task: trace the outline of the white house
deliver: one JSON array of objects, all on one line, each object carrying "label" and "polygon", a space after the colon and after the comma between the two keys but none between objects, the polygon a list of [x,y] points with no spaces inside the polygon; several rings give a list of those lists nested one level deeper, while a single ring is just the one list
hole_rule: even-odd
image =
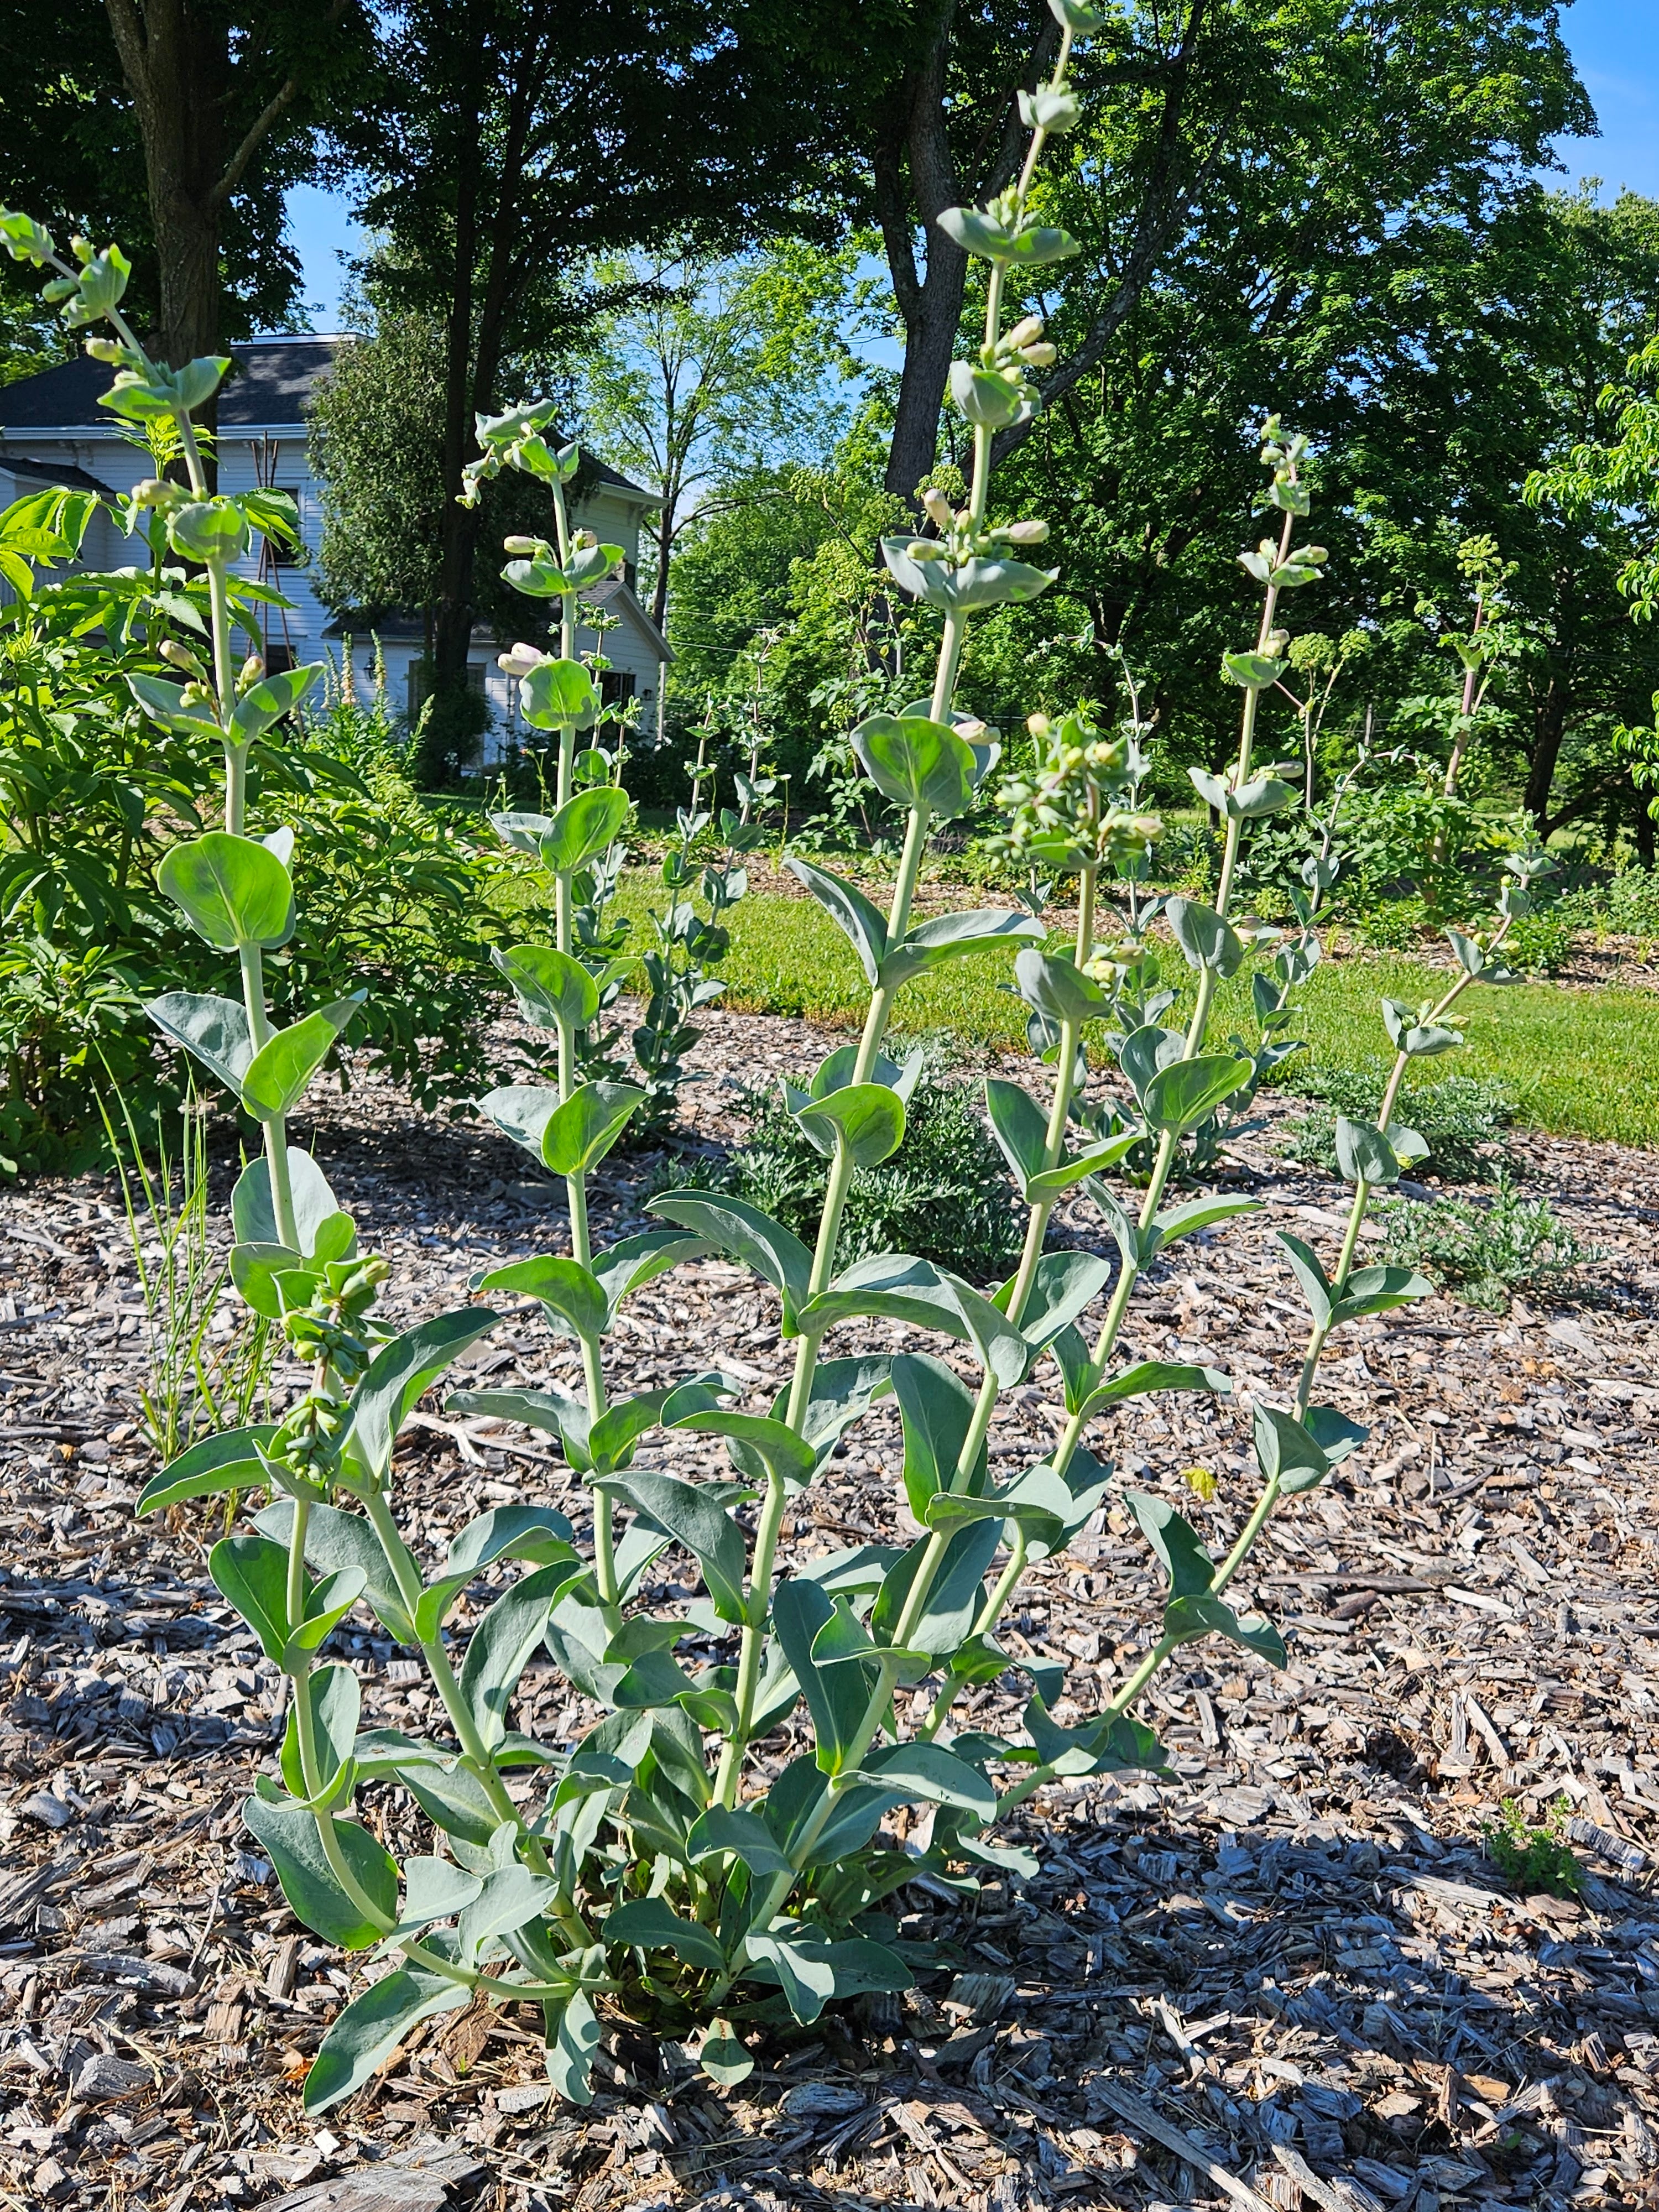
[{"label": "white house", "polygon": [[[308,459],[305,410],[342,339],[307,336],[259,338],[230,345],[234,365],[221,391],[218,411],[219,484],[230,493],[263,484],[286,491],[295,499],[304,544],[313,555],[322,531],[321,494]],[[96,403],[112,379],[109,368],[83,356],[0,388],[0,506],[58,483],[119,496],[153,470],[147,451],[131,441],[128,426]],[[336,619],[316,595],[313,566],[280,558],[264,540],[240,565],[245,574],[276,584],[292,605],[268,623],[268,660],[275,667],[327,656],[342,664],[349,627],[352,679],[361,687],[372,682],[377,639],[394,703],[404,713],[414,709],[424,631],[416,615],[390,617],[374,631]],[[614,665],[604,681],[607,697],[639,699],[641,720],[650,726],[669,647],[634,591],[641,518],[659,502],[605,465],[589,463],[595,481],[573,520],[625,550],[624,571],[584,596],[617,621],[604,635],[604,653]],[[482,629],[475,632],[468,677],[489,697],[495,721],[484,744],[487,765],[512,741],[517,721],[517,685],[495,667],[495,654],[507,642]],[[109,514],[99,515],[84,545],[85,566],[112,568],[131,563],[135,550]],[[597,635],[585,628],[578,635],[578,651],[593,650]]]}]

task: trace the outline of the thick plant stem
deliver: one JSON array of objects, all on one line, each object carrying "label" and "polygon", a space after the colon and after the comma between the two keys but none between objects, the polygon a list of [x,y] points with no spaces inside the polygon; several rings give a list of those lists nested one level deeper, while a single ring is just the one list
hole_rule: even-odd
[{"label": "thick plant stem", "polygon": [[[854,1170],[850,1155],[839,1144],[830,1172],[809,1285],[812,1296],[825,1289],[833,1274],[842,1216]],[[931,816],[926,808],[912,808],[887,921],[889,944],[898,942],[906,931]],[[871,998],[851,1079],[854,1085],[867,1082],[883,1043],[895,992],[878,986]],[[804,1333],[799,1341],[786,1421],[799,1434],[810,1397],[819,1340],[817,1335]]]},{"label": "thick plant stem", "polygon": [[[293,1199],[285,1116],[276,1116],[263,1122],[264,1142],[277,1241],[291,1251],[300,1251],[301,1243]],[[245,1009],[251,1041],[256,1054],[273,1035],[264,1001],[262,952],[257,945],[243,945],[239,955]]]}]

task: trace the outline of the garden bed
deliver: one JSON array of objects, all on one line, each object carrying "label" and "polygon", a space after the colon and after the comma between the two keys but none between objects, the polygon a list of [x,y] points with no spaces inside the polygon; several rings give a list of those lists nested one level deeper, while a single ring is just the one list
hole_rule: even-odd
[{"label": "garden bed", "polygon": [[[941,1967],[914,1999],[872,1998],[769,2051],[749,2081],[720,2094],[673,2046],[623,2033],[601,2060],[591,2111],[547,2102],[538,2039],[506,2014],[465,2009],[420,2032],[384,2078],[319,2126],[301,2118],[296,2079],[344,1995],[337,1956],[300,1930],[238,1820],[239,1798],[274,1747],[276,1676],[205,1575],[208,1509],[136,1525],[131,1505],[152,1463],[133,1426],[143,1354],[124,1220],[97,1179],[0,1197],[0,1516],[9,1570],[0,1589],[0,1999],[9,2185],[22,2204],[305,2203],[312,2212],[654,2203],[1221,2204],[1431,2212],[1446,2202],[1651,2203],[1659,2136],[1659,1617],[1650,1502],[1659,1464],[1659,1176],[1652,1155],[1522,1133],[1511,1140],[1570,1229],[1605,1254],[1585,1304],[1480,1314],[1441,1298],[1352,1329],[1323,1379],[1372,1440],[1321,1492],[1275,1519],[1249,1565],[1256,1601],[1286,1628],[1291,1663],[1279,1676],[1218,1644],[1194,1645],[1145,1703],[1181,1778],[1056,1785],[1019,1820],[1042,1873],[971,1899],[907,1892],[905,1933],[941,1943]],[[1279,1225],[1329,1246],[1340,1230],[1339,1186],[1284,1163],[1267,1133],[1241,1144],[1231,1182],[1269,1198],[1268,1210],[1182,1245],[1132,1306],[1126,1351],[1230,1367],[1241,1401],[1134,1401],[1097,1425],[1096,1449],[1225,1540],[1249,1491],[1248,1389],[1291,1376],[1304,1327],[1270,1239]],[[562,1243],[563,1216],[520,1203],[521,1157],[494,1133],[412,1115],[394,1094],[366,1090],[321,1106],[331,1180],[394,1269],[388,1317],[400,1324],[464,1299],[474,1268]],[[1071,1663],[1072,1723],[1097,1707],[1152,1613],[1152,1562],[1120,1516],[1032,1574],[1009,1638]],[[611,1356],[621,1382],[640,1389],[718,1363],[765,1404],[781,1377],[770,1293],[720,1261],[684,1267],[632,1301]],[[561,1504],[583,1531],[586,1495],[539,1437],[453,1423],[433,1404],[398,1464],[410,1531],[430,1545],[477,1504],[520,1499]],[[808,1554],[885,1534],[894,1515],[896,1419],[879,1407],[800,1505],[785,1542]],[[699,1142],[730,1139],[737,1080],[810,1065],[825,1042],[799,1023],[733,1014],[710,1022],[688,1109]],[[1520,1893],[1486,1854],[1481,1831],[1509,1797],[1535,1823],[1565,1798],[1578,1895]],[[466,1383],[562,1380],[540,1319],[518,1316],[477,1348]],[[418,1722],[416,1674],[366,1632],[349,1640],[373,1723]],[[520,1724],[563,1743],[592,1718],[550,1668],[527,1674]],[[656,1163],[617,1159],[595,1181],[599,1231],[636,1228]],[[1036,1457],[1049,1437],[1042,1379],[999,1407],[992,1458]],[[1198,1465],[1218,1478],[1216,1503],[1194,1506],[1179,1477]],[[1105,1249],[1086,1201],[1059,1235]],[[992,1684],[974,1722],[994,1729],[1015,1709]]]}]

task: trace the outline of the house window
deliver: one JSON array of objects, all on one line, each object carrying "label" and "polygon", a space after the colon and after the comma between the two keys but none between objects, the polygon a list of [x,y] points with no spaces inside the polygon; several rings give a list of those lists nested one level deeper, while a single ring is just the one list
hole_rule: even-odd
[{"label": "house window", "polygon": [[295,665],[295,655],[288,643],[267,640],[264,655],[267,675],[275,675],[289,672]]},{"label": "house window", "polygon": [[600,681],[601,700],[605,706],[611,707],[620,705],[634,696],[637,687],[637,679],[635,672],[611,668],[602,672]]}]

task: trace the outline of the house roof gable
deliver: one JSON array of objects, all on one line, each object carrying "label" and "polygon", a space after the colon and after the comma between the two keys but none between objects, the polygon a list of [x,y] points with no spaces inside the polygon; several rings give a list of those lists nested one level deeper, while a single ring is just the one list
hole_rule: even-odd
[{"label": "house roof gable", "polygon": [[[306,408],[317,385],[329,373],[336,349],[349,339],[301,334],[234,342],[228,348],[235,365],[221,391],[217,416],[221,432],[232,435],[251,429],[304,431]],[[114,438],[122,427],[116,417],[97,403],[112,382],[108,367],[82,355],[0,388],[0,437],[62,433]],[[591,454],[586,462],[594,483],[646,507],[660,504],[656,497]]]}]

